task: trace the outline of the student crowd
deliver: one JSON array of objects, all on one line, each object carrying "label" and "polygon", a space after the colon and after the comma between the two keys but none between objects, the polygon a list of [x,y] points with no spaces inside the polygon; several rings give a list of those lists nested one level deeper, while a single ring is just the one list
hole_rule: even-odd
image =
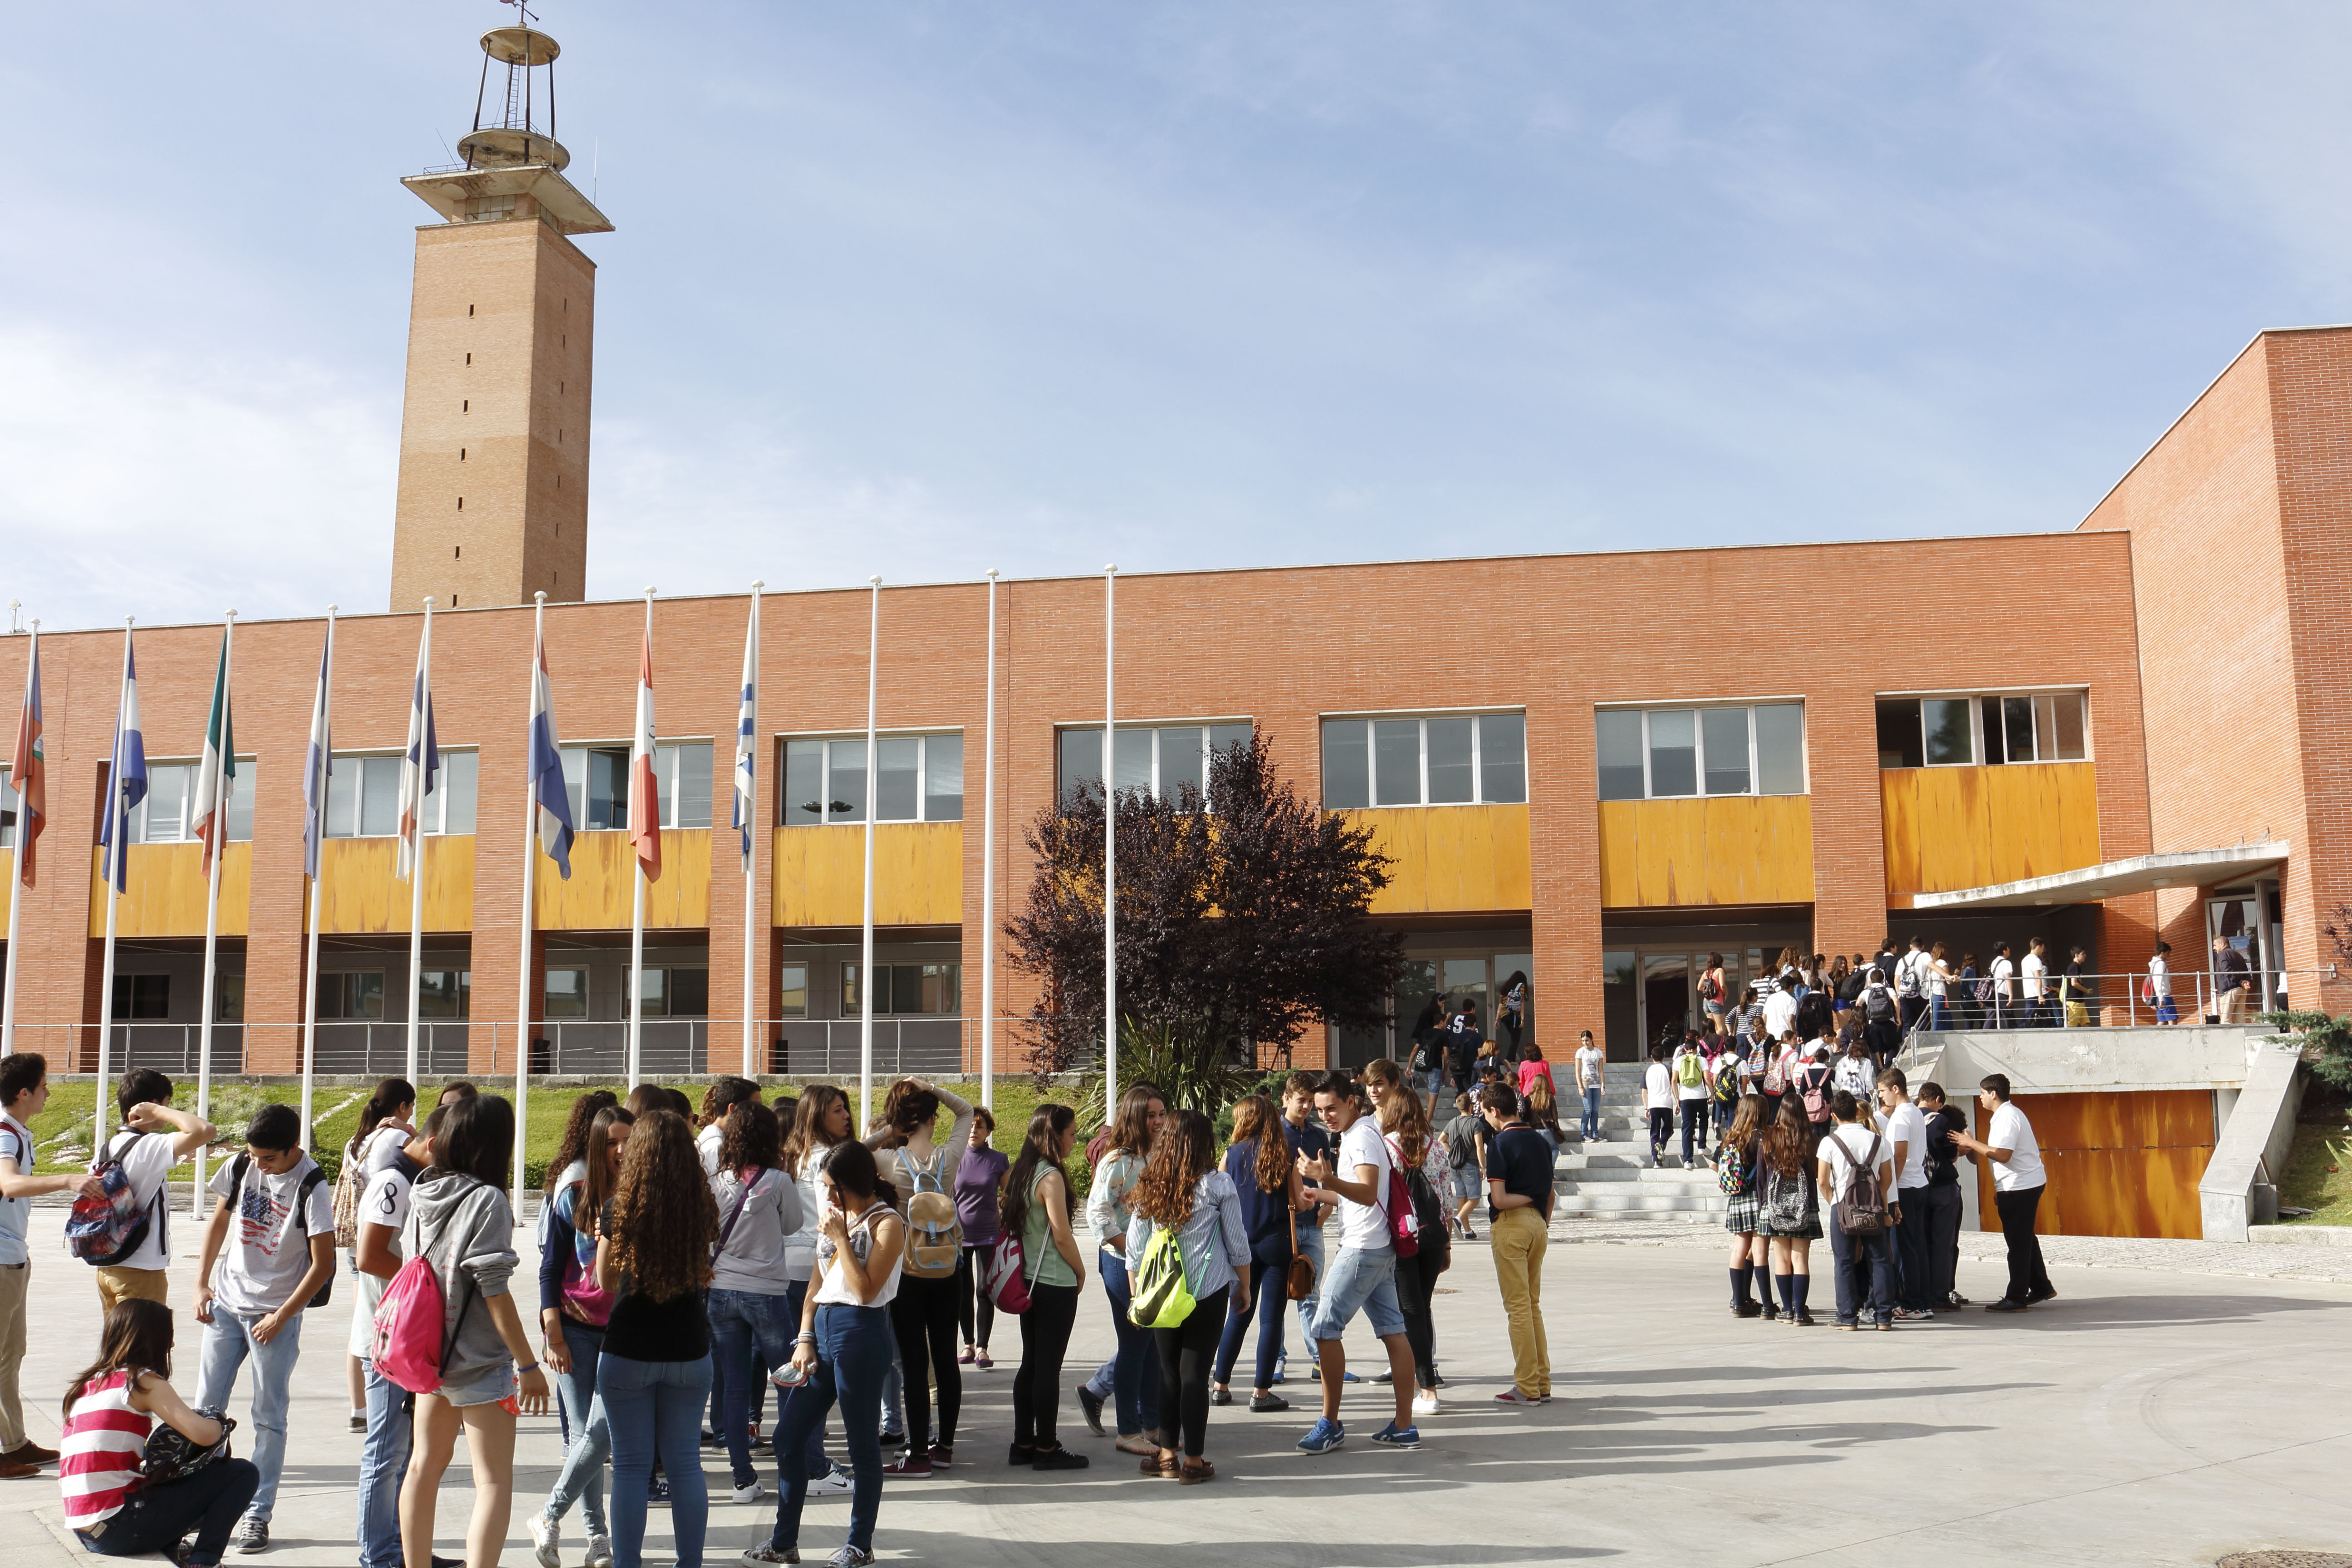
[{"label": "student crowd", "polygon": [[[432,1552],[436,1489],[464,1433],[474,1482],[465,1563],[495,1564],[512,1515],[517,1416],[556,1409],[564,1463],[526,1522],[541,1568],[562,1568],[563,1521],[579,1510],[587,1568],[639,1568],[649,1504],[668,1505],[679,1563],[702,1563],[711,1505],[700,1452],[723,1447],[735,1502],[765,1495],[755,1452],[772,1400],[776,1519],[745,1563],[795,1563],[809,1497],[847,1496],[850,1520],[834,1564],[871,1563],[883,1487],[954,1467],[965,1370],[990,1371],[995,1327],[1018,1321],[1009,1465],[1051,1474],[1090,1464],[1060,1440],[1061,1381],[1090,1261],[1077,1241],[1076,1113],[1041,1103],[1011,1154],[993,1148],[992,1113],[919,1078],[895,1082],[862,1139],[843,1090],[821,1084],[766,1104],[750,1079],[718,1079],[697,1110],[675,1089],[580,1094],[549,1166],[539,1222],[537,1336],[515,1302],[512,1106],[458,1082],[423,1117],[408,1082],[379,1083],[331,1184],[304,1150],[291,1108],[265,1106],[214,1178],[193,1306],[201,1341],[194,1400],[173,1390],[168,1172],[216,1130],[171,1105],[171,1082],[150,1070],[126,1075],[94,1174],[36,1176],[29,1124],[49,1094],[41,1058],[0,1060],[0,1476],[35,1476],[60,1456],[29,1441],[16,1394],[27,1278],[26,1198],[76,1193],[68,1245],[93,1268],[105,1313],[97,1358],[66,1389],[60,1475],[67,1521],[95,1553],[172,1552],[194,1568],[268,1548],[305,1315],[330,1303],[341,1252],[355,1281],[345,1351],[352,1428],[364,1434],[354,1517],[362,1568],[457,1568]],[[1560,1142],[1550,1068],[1533,1044],[1451,1061],[1463,1016],[1423,1021],[1459,1093],[1443,1126],[1414,1064],[1281,1078],[1235,1104],[1222,1155],[1212,1119],[1133,1084],[1088,1147],[1085,1212],[1118,1348],[1076,1391],[1084,1421],[1154,1479],[1205,1484],[1210,1410],[1234,1403],[1234,1373],[1254,1326],[1249,1410],[1283,1413],[1291,1306],[1319,1385],[1299,1452],[1341,1448],[1346,1330],[1360,1315],[1380,1343],[1391,1408],[1370,1442],[1411,1450],[1441,1401],[1432,1300],[1483,1199],[1514,1365],[1497,1406],[1538,1406],[1553,1397],[1540,1291]],[[2030,1136],[1995,1112],[1988,1142],[1972,1140],[1929,1085],[1913,1107],[1898,1070],[1875,1074],[1876,1121],[1814,1051],[1751,1054],[1735,1037],[1695,1037],[1649,1066],[1685,1107],[1685,1160],[1714,1159],[1730,1197],[1734,1310],[1805,1324],[1808,1255],[1827,1211],[1878,1213],[1881,1231],[1831,1226],[1842,1325],[1957,1303],[1949,1261],[1958,1207],[1935,1194],[1958,1158],[1992,1158],[2030,1242],[2041,1179]],[[251,1367],[249,1458],[230,1458],[229,1395]],[[2018,1308],[2053,1295],[2035,1256],[2011,1268]],[[1587,1036],[1575,1065],[1590,1122],[1603,1064]],[[1710,1151],[1702,1110],[1727,1080],[1738,1088]],[[847,1465],[826,1458],[825,1426],[837,1410]]]}]

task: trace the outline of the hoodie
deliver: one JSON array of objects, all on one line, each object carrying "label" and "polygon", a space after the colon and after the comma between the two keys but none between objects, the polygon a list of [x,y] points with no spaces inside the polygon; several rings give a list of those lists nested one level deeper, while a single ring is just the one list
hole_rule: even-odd
[{"label": "hoodie", "polygon": [[510,1364],[512,1357],[492,1321],[485,1298],[509,1294],[509,1278],[519,1260],[512,1246],[513,1216],[504,1192],[468,1174],[436,1168],[428,1170],[413,1186],[411,1214],[403,1233],[403,1256],[425,1258],[434,1269],[445,1300],[445,1337],[453,1327],[457,1331],[442,1367],[443,1384],[454,1388],[473,1383],[500,1364]]}]

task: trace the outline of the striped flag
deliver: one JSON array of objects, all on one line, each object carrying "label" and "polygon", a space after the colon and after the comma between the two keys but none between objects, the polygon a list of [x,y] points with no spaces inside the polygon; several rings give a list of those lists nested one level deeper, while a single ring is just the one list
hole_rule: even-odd
[{"label": "striped flag", "polygon": [[740,837],[742,868],[750,870],[752,856],[752,821],[755,799],[754,780],[754,728],[756,724],[758,637],[757,601],[755,596],[747,635],[741,679],[738,734],[735,752],[732,820]]},{"label": "striped flag", "polygon": [[230,700],[230,635],[225,631],[202,754],[198,763],[191,814],[196,836],[204,846],[202,866],[207,875],[226,840],[228,807],[236,775]]},{"label": "striped flag", "polygon": [[542,638],[536,641],[528,748],[529,785],[536,801],[537,833],[541,848],[556,863],[564,880],[571,877],[569,857],[574,831],[551,701],[551,689]]},{"label": "striped flag", "polygon": [[660,811],[655,768],[656,730],[649,628],[642,648],[640,685],[637,691],[635,730],[633,741],[629,790],[629,837],[647,881],[658,880],[661,870]]},{"label": "striped flag", "polygon": [[122,838],[128,839],[127,815],[144,799],[149,786],[131,633],[126,629],[124,676],[118,709],[118,722],[110,751],[110,792],[100,826],[100,843],[107,848],[103,874],[118,894],[127,892],[127,856],[121,852],[125,846],[116,842],[117,817],[126,818]]},{"label": "striped flag", "polygon": [[430,679],[430,625],[428,616],[414,682],[406,746],[401,763],[397,791],[399,845],[396,857],[396,877],[410,881],[420,861],[422,831],[428,798],[436,787],[439,759],[434,721]]},{"label": "striped flag", "polygon": [[20,845],[21,880],[26,888],[36,885],[37,841],[46,823],[46,767],[37,628],[32,634],[26,686],[13,756],[10,781],[18,796],[17,838]]},{"label": "striped flag", "polygon": [[303,775],[304,821],[304,874],[312,879],[318,879],[331,770],[331,749],[330,703],[334,624],[331,616],[328,624],[316,687]]}]

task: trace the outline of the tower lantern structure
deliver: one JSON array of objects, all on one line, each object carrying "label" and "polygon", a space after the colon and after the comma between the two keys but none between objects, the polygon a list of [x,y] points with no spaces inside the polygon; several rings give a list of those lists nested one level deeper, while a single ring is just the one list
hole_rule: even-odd
[{"label": "tower lantern structure", "polygon": [[555,63],[562,49],[519,0],[514,4],[520,24],[485,32],[473,127],[457,144],[461,160],[402,180],[441,220],[418,228],[401,445],[391,608],[415,609],[425,596],[458,608],[529,603],[536,591],[557,602],[584,598],[595,266],[572,240],[614,226],[565,175],[571,154],[556,138]]}]

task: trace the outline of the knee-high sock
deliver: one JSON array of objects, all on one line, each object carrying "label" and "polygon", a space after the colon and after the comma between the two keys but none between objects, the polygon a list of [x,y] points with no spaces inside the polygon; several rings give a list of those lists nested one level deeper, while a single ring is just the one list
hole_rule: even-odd
[{"label": "knee-high sock", "polygon": [[1798,1275],[1791,1277],[1791,1284],[1795,1293],[1795,1310],[1801,1312],[1805,1311],[1810,1285],[1810,1275]]},{"label": "knee-high sock", "polygon": [[1797,1300],[1794,1281],[1798,1277],[1785,1274],[1775,1274],[1774,1279],[1784,1311],[1792,1314],[1797,1310]]},{"label": "knee-high sock", "polygon": [[1751,1300],[1752,1264],[1744,1264],[1728,1269],[1732,1303],[1740,1306],[1748,1305]]}]

